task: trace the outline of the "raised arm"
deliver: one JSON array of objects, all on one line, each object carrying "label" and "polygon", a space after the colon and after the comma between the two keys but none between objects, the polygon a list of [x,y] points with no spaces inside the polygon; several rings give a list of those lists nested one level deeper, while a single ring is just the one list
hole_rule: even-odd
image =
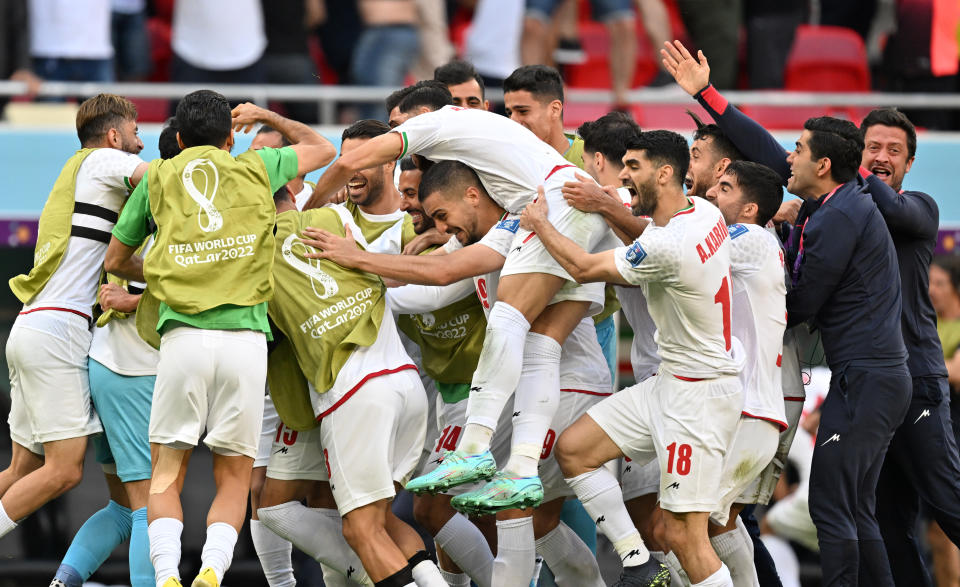
[{"label": "raised arm", "polygon": [[748,160],[766,165],[778,173],[785,183],[790,174],[789,166],[786,161],[787,152],[766,129],[731,105],[727,101],[709,82],[709,64],[703,52],[699,50],[696,60],[678,40],[671,43],[665,43],[665,48],[661,50],[662,61],[665,67],[684,90],[698,101],[711,116],[724,133]]},{"label": "raised arm", "polygon": [[118,240],[116,236],[112,236],[106,252],[104,263],[104,270],[107,272],[127,280],[141,282],[145,281],[143,274],[143,258],[135,254],[137,246],[129,246]]},{"label": "raised arm", "polygon": [[446,286],[437,286],[414,284],[410,284],[395,288],[388,289],[386,295],[394,314],[420,314],[437,310],[459,301],[468,296],[476,295],[473,280],[465,279]]},{"label": "raised arm", "polygon": [[611,250],[595,254],[588,253],[574,242],[557,231],[547,218],[547,205],[542,185],[538,189],[538,198],[524,209],[521,219],[521,227],[534,232],[547,250],[572,278],[579,283],[600,282],[627,284],[617,268]]},{"label": "raised arm", "polygon": [[319,252],[306,254],[307,258],[329,259],[342,266],[357,269],[399,281],[429,285],[447,285],[468,278],[502,269],[505,258],[485,245],[474,244],[445,255],[399,255],[371,253],[358,248],[347,225],[344,238],[324,230],[309,227],[304,230],[304,243],[318,249]]},{"label": "raised arm", "polygon": [[336,148],[324,137],[307,125],[284,117],[274,112],[259,107],[250,103],[244,103],[233,109],[232,114],[234,130],[238,131],[249,132],[255,124],[262,123],[277,129],[291,144],[291,148],[296,152],[298,161],[298,175],[302,175],[328,164],[336,155]]},{"label": "raised arm", "polygon": [[401,136],[393,131],[373,138],[335,160],[318,180],[313,194],[304,207],[305,210],[320,207],[326,204],[329,196],[345,185],[357,171],[395,161],[400,155],[403,148]]}]

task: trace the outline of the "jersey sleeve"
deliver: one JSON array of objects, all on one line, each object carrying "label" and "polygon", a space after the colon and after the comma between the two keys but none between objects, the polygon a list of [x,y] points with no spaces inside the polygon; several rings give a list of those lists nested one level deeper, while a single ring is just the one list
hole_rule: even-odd
[{"label": "jersey sleeve", "polygon": [[97,179],[106,189],[125,189],[131,192],[134,188],[129,180],[136,169],[143,161],[139,156],[115,149],[102,149],[103,154],[97,158],[95,169]]},{"label": "jersey sleeve", "polygon": [[392,130],[401,136],[402,144],[402,150],[399,156],[398,160],[411,153],[419,153],[437,144],[440,140],[440,133],[442,126],[443,110],[421,114],[412,118]]},{"label": "jersey sleeve", "polygon": [[147,173],[143,177],[125,204],[113,229],[112,234],[125,245],[133,247],[140,245],[150,234],[149,224],[151,217],[149,203]]},{"label": "jersey sleeve", "polygon": [[519,215],[509,214],[504,217],[477,243],[492,249],[497,252],[506,257],[509,251],[519,227]]},{"label": "jersey sleeve", "polygon": [[472,279],[465,279],[445,286],[435,286],[410,284],[395,288],[388,288],[386,295],[390,307],[394,314],[418,314],[435,311],[475,294],[474,285]]},{"label": "jersey sleeve", "polygon": [[270,183],[271,194],[291,180],[297,177],[298,165],[298,158],[296,153],[291,147],[283,147],[279,149],[265,147],[255,151],[261,158],[266,168]]},{"label": "jersey sleeve", "polygon": [[663,281],[676,272],[679,265],[679,242],[676,247],[671,241],[669,232],[663,228],[651,226],[647,228],[641,236],[629,245],[612,250],[616,266],[622,277],[629,283],[635,285],[640,285],[649,281]]}]

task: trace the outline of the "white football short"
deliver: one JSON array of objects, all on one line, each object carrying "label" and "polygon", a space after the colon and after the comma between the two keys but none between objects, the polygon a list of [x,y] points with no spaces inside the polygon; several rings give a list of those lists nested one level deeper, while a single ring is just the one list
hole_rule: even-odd
[{"label": "white football short", "polygon": [[413,476],[419,476],[424,473],[433,453],[433,448],[439,438],[441,430],[438,426],[439,411],[442,409],[443,399],[437,391],[435,382],[428,376],[421,374],[420,379],[425,391],[428,410],[427,415],[427,423],[424,444]]},{"label": "white football short", "polygon": [[723,475],[718,492],[720,498],[718,507],[710,516],[712,523],[723,526],[728,522],[730,506],[735,503],[751,504],[756,502],[761,475],[771,462],[777,450],[779,439],[779,429],[777,425],[767,421],[741,415],[732,445],[725,460]]},{"label": "white football short", "polygon": [[624,502],[646,495],[658,493],[660,485],[660,467],[658,461],[654,459],[642,465],[626,457],[620,461],[620,481]]},{"label": "white football short", "polygon": [[298,431],[287,428],[280,420],[277,430],[273,436],[267,466],[266,477],[281,480],[302,480],[329,481],[328,473],[322,446],[319,426],[306,431]]},{"label": "white football short", "polygon": [[42,443],[86,436],[103,431],[91,399],[88,372],[88,354],[92,337],[87,319],[73,313],[58,311],[37,311],[18,316],[11,329],[5,348],[11,386],[11,406],[8,418],[11,439],[36,454],[43,454]]},{"label": "white football short", "polygon": [[424,443],[427,413],[426,397],[417,371],[412,368],[368,379],[346,402],[320,420],[320,441],[328,468],[330,486],[341,516],[357,508],[395,495],[395,483],[403,485],[409,480],[418,462]]},{"label": "white football short", "polygon": [[724,460],[732,441],[739,420],[742,403],[741,385],[737,378],[732,376],[700,381],[681,380],[661,369],[659,374],[613,395],[590,408],[588,414],[635,465],[643,465],[654,459],[658,460],[660,471],[660,502],[663,509],[674,512],[714,512],[717,507]]},{"label": "white football short", "polygon": [[[521,228],[517,231],[501,272],[501,277],[517,274],[542,273],[558,276],[567,281],[556,294],[551,303],[562,301],[590,301],[591,305],[588,315],[594,315],[603,309],[605,283],[577,284],[571,277],[549,253],[534,233]],[[576,168],[563,168],[555,172],[544,184],[545,195],[548,206],[548,219],[559,232],[572,240],[588,252],[596,252],[611,230],[599,214],[582,212],[568,205],[562,196],[561,189],[565,181],[577,181],[573,173],[581,171]]]},{"label": "white football short", "polygon": [[264,395],[264,405],[263,418],[260,437],[257,454],[254,463],[254,468],[261,467],[265,467],[268,465],[274,440],[280,434],[280,420],[270,394]]},{"label": "white football short", "polygon": [[243,455],[256,459],[262,424],[267,360],[265,333],[248,330],[205,330],[182,325],[167,332],[161,336],[160,355],[149,429],[150,442],[183,449],[195,447],[205,430],[204,443],[213,451],[229,455]]}]

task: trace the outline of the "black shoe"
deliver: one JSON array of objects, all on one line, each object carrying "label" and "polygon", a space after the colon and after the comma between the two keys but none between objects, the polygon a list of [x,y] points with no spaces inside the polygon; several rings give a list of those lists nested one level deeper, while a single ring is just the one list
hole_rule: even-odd
[{"label": "black shoe", "polygon": [[612,587],[668,587],[671,583],[671,579],[669,571],[666,566],[652,558],[645,563],[638,566],[624,567],[621,575],[619,579]]}]

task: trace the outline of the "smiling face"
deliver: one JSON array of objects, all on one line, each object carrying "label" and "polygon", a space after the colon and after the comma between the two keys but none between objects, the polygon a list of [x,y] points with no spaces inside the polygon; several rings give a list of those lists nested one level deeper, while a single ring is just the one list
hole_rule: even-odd
[{"label": "smiling face", "polygon": [[756,218],[743,218],[744,207],[743,194],[737,178],[726,173],[721,176],[719,181],[708,190],[706,199],[718,207],[722,214],[727,225],[743,222],[753,223]]},{"label": "smiling face", "polygon": [[623,158],[624,166],[619,175],[622,185],[630,191],[632,199],[630,204],[634,215],[651,216],[656,209],[658,201],[658,192],[656,176],[658,169],[647,157],[645,152],[641,150],[627,150]]},{"label": "smiling face", "polygon": [[408,213],[411,217],[413,224],[415,233],[420,234],[433,227],[435,222],[424,211],[418,197],[418,189],[422,176],[422,172],[418,169],[400,172],[398,185],[401,195],[401,200],[400,209]]},{"label": "smiling face", "polygon": [[437,229],[442,232],[453,235],[465,246],[478,242],[486,232],[479,230],[479,219],[477,207],[471,205],[468,197],[450,197],[440,192],[435,192],[426,196],[422,203],[423,209],[433,220]]},{"label": "smiling face", "polygon": [[804,130],[797,142],[794,150],[788,156],[787,161],[790,166],[791,174],[787,183],[787,190],[794,195],[807,198],[820,196],[816,187],[819,178],[818,173],[819,162],[814,159],[809,147],[810,131]]},{"label": "smiling face", "polygon": [[[347,183],[348,196],[350,200],[359,206],[372,206],[384,195],[387,178],[388,168],[392,170],[392,165],[381,165],[357,171]],[[360,138],[358,139],[347,139],[342,142],[341,155],[355,149],[370,139]]]},{"label": "smiling face", "polygon": [[901,128],[875,124],[865,130],[864,139],[865,147],[863,152],[861,165],[867,169],[895,190],[900,191],[905,174],[911,169],[914,157],[909,156],[907,138],[907,133]]},{"label": "smiling face", "polygon": [[559,100],[543,102],[534,96],[531,92],[524,90],[518,90],[504,93],[504,100],[505,112],[511,119],[532,131],[539,138],[545,141],[551,136],[551,132],[561,119],[562,113],[562,105]]}]

